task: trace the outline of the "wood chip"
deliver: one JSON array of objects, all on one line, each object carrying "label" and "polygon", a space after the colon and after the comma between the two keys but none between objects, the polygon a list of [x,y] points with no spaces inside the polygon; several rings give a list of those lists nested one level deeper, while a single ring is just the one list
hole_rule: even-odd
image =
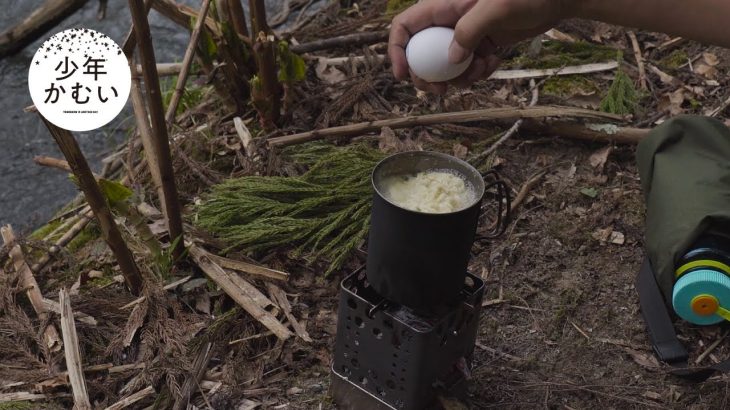
[{"label": "wood chip", "polygon": [[289,273],[279,271],[258,265],[241,261],[235,260],[212,254],[208,254],[215,262],[217,264],[224,268],[234,270],[240,272],[283,281],[287,281],[289,277]]},{"label": "wood chip", "polygon": [[146,388],[126,397],[110,406],[104,410],[120,410],[124,408],[128,407],[137,402],[145,398],[154,394],[155,392],[154,388],[151,386],[146,387]]}]

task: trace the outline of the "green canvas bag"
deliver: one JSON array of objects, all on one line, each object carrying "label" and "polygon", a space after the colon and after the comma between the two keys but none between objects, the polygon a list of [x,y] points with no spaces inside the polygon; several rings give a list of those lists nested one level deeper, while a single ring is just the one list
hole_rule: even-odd
[{"label": "green canvas bag", "polygon": [[730,259],[730,248],[726,248],[730,241],[730,130],[718,120],[696,116],[681,116],[665,122],[650,133],[638,146],[637,159],[646,206],[646,223],[645,246],[647,257],[640,271],[637,282],[642,314],[645,319],[654,351],[661,360],[674,366],[676,374],[696,380],[704,380],[717,371],[730,371],[730,360],[707,368],[687,369],[687,351],[677,338],[672,321],[672,312],[695,324],[713,324],[730,320]]}]

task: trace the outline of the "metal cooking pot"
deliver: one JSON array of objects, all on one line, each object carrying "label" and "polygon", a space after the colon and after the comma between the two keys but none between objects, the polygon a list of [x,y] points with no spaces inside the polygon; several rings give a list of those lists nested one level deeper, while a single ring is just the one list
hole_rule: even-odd
[{"label": "metal cooking pot", "polygon": [[[482,175],[471,165],[452,156],[436,152],[414,151],[395,154],[384,159],[376,165],[372,174],[372,183],[374,191],[366,270],[369,284],[384,298],[415,309],[426,308],[449,302],[457,297],[464,285],[471,248],[475,238],[485,185]],[[476,192],[474,201],[464,209],[449,213],[426,213],[404,209],[389,201],[384,194],[383,181],[389,177],[399,175],[409,175],[428,170],[452,170],[461,174]]]}]

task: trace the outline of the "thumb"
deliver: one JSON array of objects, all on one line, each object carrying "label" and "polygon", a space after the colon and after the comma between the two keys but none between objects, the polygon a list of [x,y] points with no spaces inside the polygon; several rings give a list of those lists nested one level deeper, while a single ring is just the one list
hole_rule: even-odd
[{"label": "thumb", "polygon": [[477,1],[475,5],[465,14],[460,18],[455,27],[454,39],[450,45],[448,57],[450,63],[455,64],[462,62],[467,59],[480,44],[486,36],[489,30],[494,28],[499,21],[503,20],[506,16],[506,8],[501,1],[496,0],[494,1]]}]

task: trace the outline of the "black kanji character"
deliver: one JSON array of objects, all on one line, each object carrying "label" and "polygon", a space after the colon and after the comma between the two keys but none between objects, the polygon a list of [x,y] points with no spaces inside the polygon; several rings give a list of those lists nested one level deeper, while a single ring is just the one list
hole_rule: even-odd
[{"label": "black kanji character", "polygon": [[87,69],[83,74],[90,74],[94,75],[94,80],[98,82],[98,75],[107,74],[107,72],[99,70],[104,69],[104,64],[100,64],[107,60],[105,59],[96,59],[89,57],[83,66]]},{"label": "black kanji character", "polygon": [[59,71],[59,70],[63,64],[63,70],[61,71],[62,77],[57,77],[56,80],[63,80],[73,75],[78,68],[77,64],[71,60],[70,62],[73,66],[73,70],[69,72],[69,58],[67,55],[64,60],[60,61],[58,65],[56,66],[55,71]]}]

